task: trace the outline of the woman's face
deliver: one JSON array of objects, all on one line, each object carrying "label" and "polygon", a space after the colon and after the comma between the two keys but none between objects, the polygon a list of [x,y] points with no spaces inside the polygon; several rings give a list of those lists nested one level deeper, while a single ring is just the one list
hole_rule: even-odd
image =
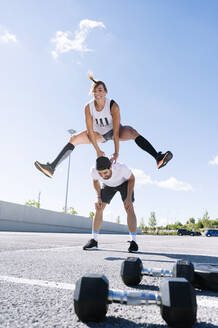
[{"label": "woman's face", "polygon": [[94,98],[96,101],[103,100],[105,97],[107,93],[104,89],[103,85],[101,84],[95,87],[93,92]]}]

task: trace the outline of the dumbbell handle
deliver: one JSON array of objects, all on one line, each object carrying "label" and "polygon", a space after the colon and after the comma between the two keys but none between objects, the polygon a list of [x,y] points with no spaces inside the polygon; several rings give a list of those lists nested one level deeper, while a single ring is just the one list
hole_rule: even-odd
[{"label": "dumbbell handle", "polygon": [[141,272],[142,275],[158,277],[172,277],[173,275],[171,270],[167,270],[156,268],[143,268]]},{"label": "dumbbell handle", "polygon": [[161,303],[161,299],[159,295],[158,294],[150,293],[142,291],[131,291],[113,290],[109,290],[108,299],[108,303],[116,303],[130,305],[148,305],[155,304],[160,305]]}]

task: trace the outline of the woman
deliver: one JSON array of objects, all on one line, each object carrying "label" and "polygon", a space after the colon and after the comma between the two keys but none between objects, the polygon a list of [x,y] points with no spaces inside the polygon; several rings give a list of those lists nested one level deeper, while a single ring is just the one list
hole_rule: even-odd
[{"label": "woman", "polygon": [[91,89],[94,99],[85,106],[85,117],[87,130],[83,131],[80,133],[71,137],[69,143],[64,147],[60,153],[52,163],[42,164],[37,161],[35,162],[35,166],[48,177],[52,177],[57,166],[67,157],[68,157],[75,147],[81,144],[92,144],[96,151],[97,157],[104,156],[106,155],[99,147],[98,143],[103,143],[109,140],[114,140],[114,152],[111,158],[111,162],[116,162],[119,155],[119,141],[134,140],[137,145],[156,159],[158,169],[166,165],[173,156],[169,150],[164,154],[157,152],[151,144],[133,128],[129,126],[122,126],[120,123],[120,112],[118,104],[113,100],[106,98],[107,92],[106,84],[102,81],[96,81],[90,73],[89,77],[93,82]]}]

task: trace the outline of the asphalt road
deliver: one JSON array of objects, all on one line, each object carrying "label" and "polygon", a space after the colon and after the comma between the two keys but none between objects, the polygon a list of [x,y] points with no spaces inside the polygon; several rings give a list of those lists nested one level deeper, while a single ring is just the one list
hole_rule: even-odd
[{"label": "asphalt road", "polygon": [[[99,239],[99,250],[93,251],[83,251],[82,246],[86,243],[90,236],[86,234],[24,233],[0,232],[0,328],[7,328],[54,328],[71,327],[75,328],[90,327],[130,327],[156,328],[168,326],[161,317],[159,307],[155,305],[140,307],[115,304],[109,305],[106,320],[100,323],[91,323],[85,324],[79,321],[74,313],[72,284],[85,273],[96,273],[105,274],[109,280],[111,289],[135,290],[140,289],[145,289],[151,292],[158,292],[159,281],[163,278],[144,277],[137,289],[129,288],[124,285],[120,277],[120,267],[123,260],[129,256],[127,240],[129,239],[127,235],[101,235]],[[161,267],[167,269],[171,269],[174,262],[178,259],[187,259],[193,262],[218,264],[218,238],[181,236],[137,236],[140,251],[134,255],[141,258],[145,267]],[[210,328],[218,326],[218,293],[197,290],[197,297],[198,307],[197,322],[194,327]]]}]

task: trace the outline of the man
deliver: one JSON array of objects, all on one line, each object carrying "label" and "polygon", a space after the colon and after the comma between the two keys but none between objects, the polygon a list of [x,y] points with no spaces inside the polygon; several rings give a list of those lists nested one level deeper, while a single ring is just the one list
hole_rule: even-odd
[{"label": "man", "polygon": [[[83,248],[85,250],[96,248],[98,247],[98,237],[102,222],[103,218],[103,211],[106,205],[110,203],[116,192],[119,191],[124,204],[124,207],[127,213],[127,221],[131,240],[130,241],[130,245],[128,249],[129,252],[133,252],[138,250],[138,246],[136,242],[136,218],[133,205],[134,199],[134,190],[135,178],[130,169],[125,165],[117,162],[112,164],[107,157],[102,156],[96,159],[96,168],[93,167],[91,170],[91,175],[93,179],[93,184],[97,194],[97,201],[95,204],[96,213],[93,221],[92,230],[92,238],[88,242]],[[101,188],[100,182],[104,183]]]}]

